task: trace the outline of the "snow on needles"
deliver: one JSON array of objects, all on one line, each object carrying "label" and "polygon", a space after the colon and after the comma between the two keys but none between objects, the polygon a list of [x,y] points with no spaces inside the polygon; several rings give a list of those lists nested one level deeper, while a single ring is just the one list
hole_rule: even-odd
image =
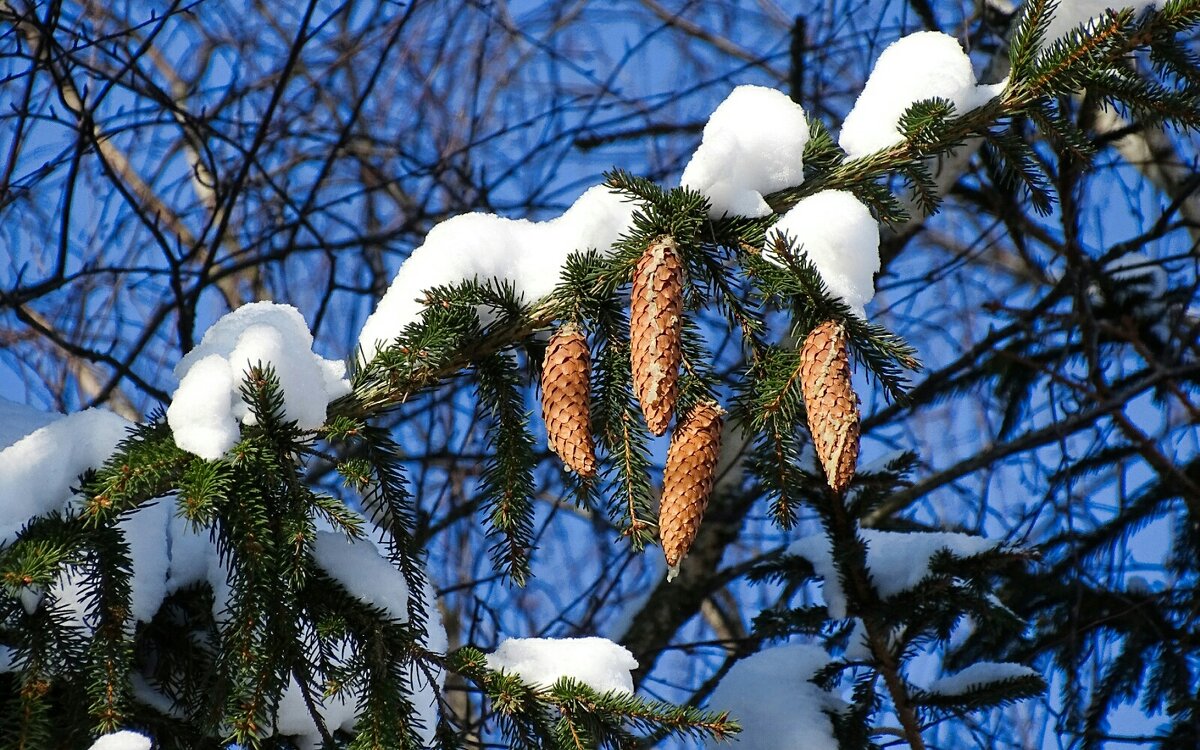
[{"label": "snow on needles", "polygon": [[[725,710],[742,725],[742,732],[729,740],[729,745],[744,747],[750,750],[837,750],[838,746],[827,711],[839,712],[845,708],[844,701],[809,680],[830,661],[828,654],[818,646],[806,644],[790,644],[766,649],[736,663],[715,689],[706,707],[710,710]],[[714,748],[727,747],[725,742],[709,741],[708,746]]]},{"label": "snow on needles", "polygon": [[[858,535],[867,544],[867,566],[876,590],[882,598],[886,599],[913,588],[930,574],[929,566],[934,556],[943,549],[960,558],[970,557],[995,549],[1001,542],[963,533],[945,532],[888,532],[861,528]],[[801,538],[790,545],[787,553],[808,559],[823,582],[826,606],[832,618],[841,619],[848,617],[846,599],[832,556],[829,539],[822,533]]]},{"label": "snow on needles", "polygon": [[100,737],[90,746],[89,750],[151,750],[152,744],[150,738],[132,731],[125,730],[104,735]]},{"label": "snow on needles", "polygon": [[1132,7],[1136,13],[1149,7],[1158,5],[1157,0],[1140,0],[1133,2],[1118,0],[1061,0],[1055,9],[1047,29],[1045,40],[1051,42],[1063,36],[1082,24],[1091,24],[1100,18],[1105,11],[1110,9],[1117,10],[1128,7]]},{"label": "snow on needles", "polygon": [[[22,414],[19,427],[7,423],[9,445],[0,452],[0,543],[10,542],[25,523],[39,516],[66,509],[72,501],[72,487],[84,471],[101,467],[127,433],[130,422],[106,410],[91,409],[65,416],[39,412],[7,403],[0,405],[0,413]],[[173,514],[174,503],[169,500],[159,500],[122,517],[117,525],[129,546],[131,569],[131,622],[151,620],[166,595],[181,586],[176,575],[173,589],[169,579],[177,566],[195,566],[188,553],[200,540],[207,546],[207,533],[203,539]],[[89,592],[85,570],[68,565],[48,590],[24,588],[20,597],[28,610],[35,609],[46,595],[52,596],[57,605],[68,613],[76,626],[88,631]],[[15,435],[16,430],[36,427],[24,436]],[[202,553],[200,566],[207,563]]]},{"label": "snow on needles", "polygon": [[[67,416],[42,414],[20,409],[13,405],[4,407],[6,412],[23,415],[18,424],[5,425],[6,440],[10,442],[0,453],[0,543],[9,542],[25,523],[35,517],[65,508],[71,496],[71,487],[86,470],[100,467],[126,435],[130,423],[112,412],[96,408],[90,409]],[[18,436],[18,431],[34,427],[27,435]]]},{"label": "snow on needles", "polygon": [[961,695],[988,685],[1009,680],[1030,677],[1041,677],[1040,673],[1025,665],[1008,662],[978,662],[957,673],[936,679],[925,688],[926,692],[944,695]]},{"label": "snow on needles", "polygon": [[19,440],[29,435],[36,430],[49,424],[62,416],[58,414],[44,412],[35,408],[0,397],[0,452]]},{"label": "snow on needles", "polygon": [[495,651],[486,656],[488,667],[496,672],[501,670],[516,674],[523,682],[532,686],[551,687],[559,678],[568,677],[582,682],[598,692],[619,691],[633,693],[632,671],[639,665],[627,649],[605,638],[586,637],[582,638],[512,638],[504,640]]},{"label": "snow on needles", "polygon": [[940,32],[925,31],[908,35],[889,45],[877,60],[862,92],[842,125],[839,142],[850,158],[858,158],[903,142],[904,136],[899,127],[901,116],[914,103],[935,97],[952,101],[957,114],[961,115],[982,105],[1003,91],[1006,81],[993,85],[977,85],[971,61],[956,39]]},{"label": "snow on needles", "polygon": [[359,345],[367,361],[401,334],[406,326],[418,320],[425,306],[422,300],[426,289],[476,279],[483,282],[492,279],[511,283],[528,303],[548,295],[559,282],[565,261],[572,252],[593,249],[609,253],[614,242],[630,226],[635,205],[603,185],[590,188],[560,217],[540,222],[475,212],[454,217],[435,226],[401,266],[390,287],[362,328]]},{"label": "snow on needles", "polygon": [[[771,246],[776,236],[783,235],[792,239],[794,248],[801,250],[816,267],[831,294],[842,299],[860,317],[865,317],[865,305],[874,295],[874,275],[880,269],[878,225],[865,205],[847,191],[825,190],[803,198],[774,225],[768,234],[767,247]],[[766,259],[777,263],[781,262],[770,251],[763,253]]]},{"label": "snow on needles", "polygon": [[767,194],[803,183],[803,152],[810,136],[804,109],[782,92],[761,86],[744,85],[736,87],[713,112],[703,131],[702,141],[683,172],[681,185],[701,193],[710,200],[711,216],[734,215],[760,217],[770,215],[771,209],[763,198]]},{"label": "snow on needles", "polygon": [[[315,564],[360,601],[385,610],[389,617],[402,622],[408,622],[410,590],[402,573],[392,564],[387,555],[388,539],[351,539],[339,531],[334,531],[325,521],[319,521],[312,551]],[[307,750],[322,747],[322,740],[298,685],[293,678],[285,690],[276,714],[276,728],[279,733],[295,737],[298,746]],[[407,681],[412,689],[411,700],[421,725],[420,736],[426,746],[432,746],[437,723],[437,695],[444,680],[444,673],[438,671],[435,684],[430,684],[423,670],[412,665],[407,671]],[[362,694],[352,692],[321,698],[318,710],[328,728],[353,731]],[[435,593],[427,581],[422,595],[426,619],[423,647],[433,652],[445,653],[448,642],[435,600]],[[369,529],[373,526],[364,520],[364,526]]]},{"label": "snow on needles", "polygon": [[313,337],[301,315],[295,307],[268,302],[259,302],[246,305],[220,318],[205,334],[200,343],[179,362],[174,371],[180,384],[167,411],[167,419],[179,447],[208,460],[219,460],[240,438],[238,423],[253,424],[254,416],[240,396],[240,386],[249,367],[272,365],[283,393],[285,418],[296,421],[301,429],[312,430],[324,424],[328,402],[350,391],[343,362],[324,359],[313,352]]},{"label": "snow on needles", "polygon": [[[129,422],[110,412],[92,409],[67,416],[47,414],[0,399],[0,416],[13,416],[0,426],[0,486],[0,543],[10,542],[25,523],[38,516],[67,508],[72,501],[71,487],[83,471],[101,466],[128,432]],[[130,617],[126,627],[151,620],[169,594],[197,584],[208,584],[214,592],[213,614],[219,624],[229,620],[230,573],[207,529],[196,529],[176,511],[176,498],[166,496],[122,516],[117,525],[130,549]],[[393,619],[407,622],[410,591],[403,575],[388,559],[386,537],[377,541],[351,540],[319,519],[312,549],[314,562],[358,599],[382,609]],[[30,613],[50,598],[71,626],[86,633],[92,629],[93,592],[87,567],[68,565],[46,590],[25,586],[18,595]],[[260,307],[242,320],[268,321],[292,343],[305,343],[299,351],[312,379],[329,384],[341,369],[310,354],[311,339],[298,336],[307,330],[293,308]],[[301,747],[319,747],[322,741],[298,686],[294,682],[284,691],[276,718],[278,732],[296,736]],[[437,721],[437,697],[442,675],[431,685],[424,671],[414,668],[409,676],[413,702],[423,726],[422,739],[431,744]],[[360,695],[353,693],[322,700],[319,710],[329,727],[353,730]],[[445,652],[448,644],[429,583],[422,592],[427,619],[424,647],[434,652]],[[98,739],[91,750],[143,750],[150,747],[149,740],[134,732],[118,732]],[[252,329],[255,324],[217,328],[217,335],[201,344],[232,351],[245,344],[238,332]],[[133,675],[141,700],[170,706],[170,701],[140,675]],[[18,668],[11,650],[0,645],[0,674]],[[295,362],[275,359],[277,366],[295,366]],[[328,391],[320,391],[322,415]],[[374,529],[364,518],[363,527]]]},{"label": "snow on needles", "polygon": [[348,592],[363,602],[384,610],[394,619],[407,622],[409,591],[403,577],[397,575],[394,567],[375,545],[365,540],[351,538],[342,533],[333,531],[318,531],[313,550],[313,558],[323,570],[345,587]]}]

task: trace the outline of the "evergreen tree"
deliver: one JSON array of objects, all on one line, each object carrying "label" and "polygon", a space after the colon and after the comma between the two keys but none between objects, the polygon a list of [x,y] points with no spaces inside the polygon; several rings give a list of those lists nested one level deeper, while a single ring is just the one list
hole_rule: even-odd
[{"label": "evergreen tree", "polygon": [[[830,697],[849,684],[848,701],[832,697],[822,709],[839,748],[877,748],[896,741],[923,749],[929,728],[1045,692],[1046,680],[1027,665],[1046,653],[1071,670],[1084,659],[1077,618],[1088,611],[1087,639],[1118,637],[1121,657],[1103,671],[1088,707],[1070,706],[1093,746],[1112,702],[1137,691],[1171,716],[1162,747],[1186,747],[1196,736],[1196,524],[1182,524],[1174,544],[1175,586],[1167,597],[1076,586],[1079,556],[1107,550],[1130,528],[1164,512],[1163,497],[1196,498],[1194,465],[1173,468],[1172,480],[1149,485],[1119,523],[1035,551],[922,527],[887,513],[921,477],[920,457],[908,452],[879,467],[857,468],[859,415],[851,364],[895,403],[907,398],[920,353],[837,291],[801,242],[776,226],[781,214],[823,191],[846,191],[881,223],[900,226],[913,210],[936,211],[941,200],[934,161],[979,140],[989,173],[1011,196],[1046,212],[1071,197],[1053,192],[1063,169],[1085,170],[1096,148],[1067,114],[1078,91],[1139,118],[1190,130],[1200,119],[1200,68],[1187,41],[1200,24],[1200,3],[1172,0],[1144,13],[1112,12],[1056,41],[1049,37],[1055,3],[1030,0],[1010,33],[1008,80],[988,101],[961,113],[944,97],[914,102],[901,117],[902,142],[852,159],[816,119],[803,148],[804,181],[765,194],[766,216],[716,215],[712,195],[614,169],[604,184],[632,207],[632,222],[611,248],[577,248],[551,294],[530,300],[511,284],[479,276],[423,290],[421,314],[376,352],[361,350],[344,393],[334,391],[307,339],[249,315],[237,335],[278,336],[278,357],[236,372],[238,432],[212,452],[183,440],[173,411],[151,414],[73,483],[73,499],[18,518],[0,547],[0,641],[9,662],[0,677],[0,741],[11,747],[85,747],[94,736],[123,729],[143,731],[162,747],[470,747],[494,740],[515,747],[630,747],[677,737],[717,742],[755,729],[723,711],[650,699],[566,676],[544,685],[468,646],[445,653],[419,529],[420,500],[407,479],[406,449],[380,422],[466,375],[488,435],[484,467],[472,485],[496,577],[510,587],[530,585],[535,548],[538,439],[525,401],[534,372],[565,372],[543,334],[563,330],[584,336],[585,386],[557,394],[550,439],[596,454],[597,475],[566,478],[577,508],[607,522],[636,550],[662,543],[685,588],[689,552],[717,482],[719,443],[734,434],[748,446],[746,482],[767,499],[774,524],[790,530],[804,510],[814,513],[820,529],[747,568],[751,580],[789,592],[780,605],[759,614],[742,656],[771,641],[801,636],[827,653],[805,680]],[[989,356],[991,389],[1013,397],[1037,385],[1030,362],[1068,357],[1092,367],[1076,338],[1020,340]],[[1099,265],[1092,277],[1063,278],[1064,294],[1116,308],[1109,319],[1138,327],[1136,290]],[[153,616],[139,620],[141,522],[164,531],[169,547],[170,572]],[[329,399],[318,425],[297,416],[295,371],[313,365]],[[490,726],[461,726],[442,686],[448,678],[482,700]],[[743,367],[719,374],[705,316],[735,335]],[[913,662],[930,647],[944,648],[956,674],[919,685]],[[237,345],[206,338],[185,373],[200,372],[214,355],[237,367]],[[652,442],[674,420],[660,494],[651,475]],[[820,581],[825,604],[793,603],[788,596]],[[1048,165],[1032,134],[1050,138],[1063,158]],[[341,487],[312,479],[321,467],[335,467]],[[1131,434],[1109,451],[1146,450]],[[1150,73],[1130,65],[1132,56],[1149,56]],[[311,720],[315,735],[280,717]],[[965,640],[953,637],[966,617],[973,626]],[[185,378],[170,409],[182,409]],[[979,385],[951,375],[952,388]]]}]

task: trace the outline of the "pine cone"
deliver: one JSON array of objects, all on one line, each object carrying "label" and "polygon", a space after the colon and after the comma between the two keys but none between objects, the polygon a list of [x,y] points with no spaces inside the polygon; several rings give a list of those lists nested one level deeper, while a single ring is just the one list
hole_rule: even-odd
[{"label": "pine cone", "polygon": [[590,428],[590,355],[586,338],[575,325],[567,324],[560,328],[552,337],[547,348],[542,375],[543,417],[547,429],[549,446],[564,462],[568,468],[585,478],[594,476],[596,472],[594,444]]},{"label": "pine cone", "polygon": [[854,476],[859,450],[859,422],[858,399],[852,387],[846,334],[842,325],[833,321],[825,321],[808,334],[801,350],[801,383],[809,426],[815,449],[832,489],[840,494],[846,490]]},{"label": "pine cone", "polygon": [[714,402],[702,402],[694,407],[676,427],[671,439],[664,474],[659,516],[660,539],[670,571],[669,579],[673,578],[695,539],[712,490],[719,453],[723,410]]},{"label": "pine cone", "polygon": [[677,396],[678,372],[681,360],[681,338],[683,295],[683,269],[674,239],[665,235],[650,244],[638,263],[634,274],[631,302],[630,329],[631,359],[634,388],[650,431],[655,435],[662,435],[670,423]]}]

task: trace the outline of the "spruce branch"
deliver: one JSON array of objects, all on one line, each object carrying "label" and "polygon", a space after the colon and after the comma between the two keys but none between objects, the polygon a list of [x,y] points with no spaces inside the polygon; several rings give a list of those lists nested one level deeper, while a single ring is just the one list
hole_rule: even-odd
[{"label": "spruce branch", "polygon": [[[691,309],[709,299],[740,337],[752,363],[746,379],[761,381],[739,393],[741,422],[754,432],[752,470],[775,499],[774,513],[782,527],[792,523],[811,477],[800,465],[794,361],[764,340],[762,319],[769,304],[782,303],[794,316],[793,334],[802,334],[824,316],[845,320],[856,355],[895,398],[903,393],[903,370],[916,367],[912,351],[889,333],[858,319],[829,295],[803,254],[782,244],[766,247],[769,220],[709,219],[706,199],[688,190],[667,190],[626,172],[613,172],[608,184],[640,203],[633,228],[610,256],[584,250],[569,261],[565,282],[546,300],[521,300],[511,286],[475,281],[428,291],[428,312],[354,376],[354,393],[330,405],[328,426],[314,433],[301,431],[284,417],[282,393],[268,367],[252,368],[241,393],[255,417],[228,458],[206,463],[177,448],[161,414],[136,429],[104,466],[82,478],[83,511],[38,518],[0,550],[0,578],[8,595],[49,587],[62,571],[78,567],[89,575],[96,635],[86,642],[50,597],[33,614],[5,604],[0,625],[20,671],[14,735],[24,746],[50,743],[53,706],[80,697],[102,729],[139,710],[129,696],[129,554],[114,525],[119,518],[177,490],[180,510],[196,527],[212,527],[235,589],[226,624],[211,634],[229,649],[207,683],[182,665],[172,678],[179,691],[212,690],[211,727],[221,712],[232,716],[235,739],[258,746],[288,676],[297,677],[312,713],[317,700],[311,684],[319,675],[346,677],[330,694],[340,694],[349,678],[333,664],[333,633],[342,632],[361,646],[368,677],[360,745],[410,747],[416,743],[405,665],[437,662],[413,644],[425,622],[421,596],[410,596],[409,630],[380,628],[381,612],[356,612],[340,591],[345,612],[321,612],[321,655],[311,661],[287,642],[311,636],[301,611],[315,581],[329,585],[309,564],[306,548],[318,516],[353,537],[364,533],[361,523],[332,497],[307,490],[297,471],[318,438],[355,444],[366,458],[343,461],[343,474],[391,538],[392,556],[413,592],[424,591],[420,544],[414,539],[415,505],[405,486],[402,451],[370,420],[468,368],[480,373],[482,401],[494,417],[497,458],[484,481],[495,527],[505,535],[504,564],[516,581],[526,574],[533,458],[518,375],[505,353],[558,320],[595,321],[613,354],[597,375],[597,389],[607,402],[597,422],[612,464],[613,514],[637,544],[653,537],[647,440],[632,409],[619,299],[647,239],[668,234],[679,238],[689,275]],[[1012,42],[1013,79],[1004,95],[959,117],[945,101],[918,102],[901,120],[906,143],[848,162],[819,122],[812,125],[805,184],[770,196],[779,211],[820,188],[845,187],[861,197],[884,222],[904,216],[885,181],[894,175],[907,179],[924,211],[934,211],[940,198],[926,161],[980,135],[1000,175],[1046,212],[1053,199],[1032,150],[1014,129],[996,130],[999,121],[1030,122],[1081,162],[1096,148],[1055,106],[1055,99],[1083,88],[1147,121],[1197,127],[1197,59],[1172,36],[1196,26],[1200,13],[1195,2],[1172,0],[1142,18],[1119,12],[1046,47],[1045,34],[1053,2],[1029,0]],[[957,711],[963,703],[919,693],[902,681],[903,652],[891,643],[888,619],[901,613],[943,639],[959,612],[988,613],[983,581],[1006,560],[1004,552],[967,559],[936,558],[929,587],[890,601],[874,599],[855,518],[877,521],[939,482],[885,491],[890,475],[883,471],[876,485],[864,474],[849,498],[813,499],[835,541],[839,574],[864,620],[868,639],[910,743],[920,741],[920,712]],[[725,719],[618,696],[600,696],[570,681],[537,691],[507,677],[478,676],[497,686],[493,699],[521,744],[627,744],[635,731],[722,734]],[[1146,672],[1156,695],[1186,720],[1196,708],[1175,686],[1189,683],[1187,670],[1144,657],[1145,643],[1133,639],[1104,680],[1085,722],[1094,729],[1109,705]],[[716,381],[699,335],[686,327],[683,406],[711,397]],[[821,613],[790,610],[762,623],[768,633],[808,632]],[[1032,681],[966,696],[967,707],[994,705],[1035,687]],[[1125,61],[1129,53],[1144,46],[1167,85],[1141,78]],[[1015,405],[1033,382],[1016,368],[997,377]],[[62,696],[55,685],[82,673],[84,691]],[[864,681],[855,687],[856,699],[873,711],[874,686]],[[751,268],[756,276],[745,284],[730,269]],[[1179,485],[1190,486],[1189,476],[1169,467]],[[786,260],[781,267],[763,259],[764,250]],[[200,611],[212,602],[187,591]],[[558,711],[557,721],[543,716],[546,705]],[[1188,602],[1164,603],[1186,614]],[[1101,549],[1106,540],[1082,540]],[[169,606],[189,607],[183,596]]]},{"label": "spruce branch", "polygon": [[[962,115],[942,120],[936,127],[917,128],[919,137],[856,159],[842,161],[798,186],[767,195],[767,202],[777,214],[787,210],[803,197],[827,189],[859,190],[885,176],[909,172],[924,159],[948,153],[972,137],[990,138],[990,130],[997,122],[1021,116],[1043,107],[1042,103],[1096,84],[1107,85],[1115,102],[1126,105],[1141,101],[1153,114],[1189,128],[1196,127],[1197,100],[1193,92],[1169,92],[1165,104],[1148,102],[1148,91],[1158,90],[1151,83],[1132,84],[1124,74],[1111,72],[1122,67],[1127,56],[1143,47],[1160,48],[1155,40],[1167,40],[1200,22],[1194,4],[1183,0],[1167,4],[1138,23],[1130,10],[1111,13],[1087,31],[1078,30],[1046,46],[1045,33],[1055,6],[1052,0],[1031,0],[1025,4],[1010,46],[1013,73],[1003,93],[984,105]],[[911,109],[907,115],[909,125],[932,124],[940,118],[922,117]],[[917,110],[930,105],[916,104]]]},{"label": "spruce branch", "polygon": [[475,365],[480,402],[489,419],[489,443],[495,454],[483,472],[480,492],[492,533],[502,538],[493,545],[491,555],[496,569],[519,585],[523,585],[529,576],[533,526],[532,497],[534,493],[533,468],[536,462],[517,367],[508,354],[497,353]]},{"label": "spruce branch", "polygon": [[891,629],[882,617],[881,600],[872,583],[866,561],[866,547],[857,532],[857,523],[850,515],[842,498],[827,490],[821,512],[834,552],[834,563],[850,604],[850,612],[859,616],[863,621],[866,639],[877,669],[882,676],[907,742],[912,750],[923,750],[925,746],[921,725],[908,684],[901,673],[899,656],[891,644]]},{"label": "spruce branch", "polygon": [[116,732],[127,715],[133,650],[128,624],[131,618],[131,585],[132,567],[128,547],[117,528],[108,526],[91,535],[94,551],[88,567],[93,569],[94,586],[88,596],[91,602],[90,613],[94,618],[96,627],[88,647],[87,664],[87,691],[90,697],[89,712],[94,719],[96,732]]},{"label": "spruce branch", "polygon": [[600,692],[579,681],[564,676],[549,686],[530,686],[514,674],[489,670],[482,652],[465,646],[450,654],[447,661],[450,670],[462,675],[481,689],[504,720],[506,734],[515,746],[561,750],[634,747],[646,744],[639,736],[656,741],[672,736],[684,738],[724,740],[735,736],[740,727],[727,714],[650,700],[619,690]]}]

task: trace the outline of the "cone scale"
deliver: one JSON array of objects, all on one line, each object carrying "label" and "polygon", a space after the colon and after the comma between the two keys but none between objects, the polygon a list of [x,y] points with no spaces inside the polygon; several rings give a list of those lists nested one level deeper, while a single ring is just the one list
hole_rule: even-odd
[{"label": "cone scale", "polygon": [[651,242],[637,264],[632,284],[630,324],[631,364],[635,392],[649,429],[656,436],[664,434],[672,418],[678,391],[679,368],[682,359],[681,342],[683,298],[683,269],[675,240],[668,235]]},{"label": "cone scale", "polygon": [[560,457],[568,468],[584,478],[595,476],[596,466],[594,443],[590,428],[590,354],[586,338],[576,326],[567,323],[551,337],[546,353],[542,372],[543,414],[550,449]]},{"label": "cone scale", "polygon": [[696,537],[713,487],[719,454],[723,411],[717,404],[710,401],[697,404],[677,425],[671,439],[664,474],[659,516],[660,539],[669,569],[668,580],[674,579],[682,560],[688,553]]},{"label": "cone scale", "polygon": [[860,436],[858,399],[852,387],[846,334],[843,326],[833,321],[826,321],[815,328],[806,338],[801,350],[801,382],[808,422],[816,453],[825,472],[829,486],[838,494],[844,493],[854,476],[858,457]]}]

